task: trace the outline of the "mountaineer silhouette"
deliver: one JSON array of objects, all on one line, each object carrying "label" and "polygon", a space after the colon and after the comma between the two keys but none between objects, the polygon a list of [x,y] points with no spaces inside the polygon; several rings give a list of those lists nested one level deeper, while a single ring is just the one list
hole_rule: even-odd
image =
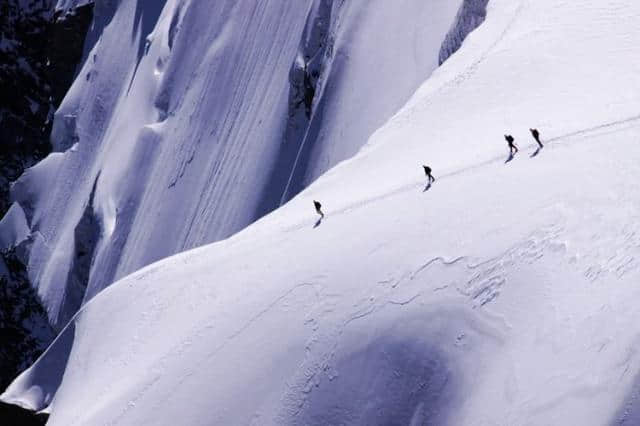
[{"label": "mountaineer silhouette", "polygon": [[529,129],[533,137],[538,144],[540,149],[541,147],[542,149],[543,145],[541,141],[540,142],[539,132],[537,129],[533,128],[532,128],[530,129]]},{"label": "mountaineer silhouette", "polygon": [[512,156],[519,151],[517,147],[514,143],[514,137],[511,135],[504,135],[506,141],[507,141],[510,152],[510,156]]},{"label": "mountaineer silhouette", "polygon": [[432,170],[429,166],[423,165],[423,168],[428,181],[429,186],[431,183],[435,181],[435,179],[432,174]]},{"label": "mountaineer silhouette", "polygon": [[324,218],[324,215],[321,209],[321,207],[322,207],[320,202],[316,200],[313,201],[317,213],[322,217],[320,218]]}]

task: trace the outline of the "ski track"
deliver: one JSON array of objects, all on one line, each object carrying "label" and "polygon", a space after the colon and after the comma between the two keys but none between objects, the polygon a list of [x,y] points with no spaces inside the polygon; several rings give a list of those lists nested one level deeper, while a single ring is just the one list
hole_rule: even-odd
[{"label": "ski track", "polygon": [[[615,128],[640,121],[640,115],[636,115],[625,119],[604,123],[591,127],[556,136],[548,139],[543,140],[545,150],[552,150],[556,146],[567,146],[569,143],[556,144],[552,146],[547,145],[548,143],[572,139],[578,136],[599,136],[598,131],[605,129]],[[330,217],[330,215],[341,215],[348,212],[362,208],[373,203],[423,186],[425,182],[419,182],[415,181],[373,197],[367,198],[355,203],[350,204],[338,209],[332,210],[328,210],[325,214],[323,221]],[[504,162],[504,155],[493,157],[483,162],[446,173],[439,176],[437,182],[461,175],[467,172],[478,170],[484,167]],[[283,228],[284,232],[290,232],[314,225],[316,221],[304,220],[295,225]],[[530,148],[535,147],[538,145],[531,143],[524,146],[524,148]],[[613,131],[612,133],[625,130],[624,128]]]},{"label": "ski track", "polygon": [[[420,106],[431,104],[430,100],[440,93],[450,88],[459,86],[463,82],[467,80],[474,74],[476,69],[486,60],[497,45],[502,41],[513,25],[521,13],[524,6],[521,0],[516,10],[509,21],[493,43],[485,50],[481,53],[480,57],[473,62],[459,73],[439,86],[434,92],[429,95],[429,100],[425,103]],[[310,127],[308,126],[303,137],[301,146],[299,147],[292,170],[280,200],[280,206],[285,204],[287,194],[299,160],[299,157],[305,145]],[[415,105],[403,116],[394,116],[391,120],[398,120],[397,123],[409,121],[413,114]],[[311,118],[308,120],[311,124],[316,109],[313,109]]]}]

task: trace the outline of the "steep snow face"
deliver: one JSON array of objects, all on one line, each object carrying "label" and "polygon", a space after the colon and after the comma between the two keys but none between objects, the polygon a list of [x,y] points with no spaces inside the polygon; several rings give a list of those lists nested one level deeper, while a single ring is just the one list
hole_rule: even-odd
[{"label": "steep snow face", "polygon": [[[398,110],[437,65],[440,45],[452,24],[460,2],[445,0],[403,0],[400,7],[385,0],[349,2],[322,0],[256,2],[167,0],[159,1],[125,0],[98,4],[83,68],[56,115],[52,140],[56,153],[25,173],[14,187],[13,196],[24,210],[34,239],[29,265],[30,277],[46,304],[53,322],[61,328],[82,303],[118,278],[162,257],[231,235],[292,196],[327,169],[355,153],[373,131]],[[301,110],[295,95],[301,69],[309,90]],[[61,0],[60,11],[83,2]]]},{"label": "steep snow face", "polygon": [[[285,147],[279,155],[275,174],[268,183],[272,187],[281,187],[285,180],[285,188],[278,201],[285,201],[298,192],[339,160],[351,157],[363,144],[374,130],[378,128],[401,107],[415,90],[438,65],[438,57],[432,53],[438,51],[462,1],[425,1],[403,0],[390,5],[385,0],[363,2],[346,2],[336,20],[329,23],[327,35],[306,33],[299,50],[299,57],[292,71],[293,84],[301,87],[301,95],[290,100],[289,122],[286,130],[284,144],[299,143],[295,151]],[[320,24],[328,20],[321,8],[311,15],[314,19],[306,25],[319,33]],[[304,103],[305,82],[313,87],[314,97],[309,109]],[[305,81],[304,67],[308,69],[309,81]],[[268,203],[262,208],[272,208],[274,202]],[[327,2],[322,2],[320,6],[327,6]]]},{"label": "steep snow face", "polygon": [[[359,154],[332,169],[284,206],[229,239],[157,262],[117,282],[85,305],[39,361],[12,384],[2,399],[38,409],[50,406],[50,425],[97,424],[374,424],[392,415],[409,424],[423,424],[434,418],[440,424],[565,424],[598,425],[634,421],[640,363],[637,328],[640,269],[640,183],[640,114],[640,4],[634,0],[587,1],[579,2],[492,0],[484,24],[468,38],[461,50],[436,71],[394,118],[377,131]],[[513,133],[521,152],[507,160],[503,133]],[[425,188],[421,162],[432,165],[437,182]],[[539,151],[527,132],[532,125],[540,129],[545,147]],[[312,218],[312,199],[322,200],[326,219]]]}]

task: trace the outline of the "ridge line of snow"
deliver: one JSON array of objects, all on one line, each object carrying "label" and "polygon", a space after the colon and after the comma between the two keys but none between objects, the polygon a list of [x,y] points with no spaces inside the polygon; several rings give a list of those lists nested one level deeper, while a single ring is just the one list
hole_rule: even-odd
[{"label": "ridge line of snow", "polygon": [[[419,101],[423,105],[427,105],[441,92],[456,86],[468,79],[481,64],[490,57],[496,46],[501,42],[512,27],[524,8],[524,2],[520,0],[517,7],[500,32],[493,41],[485,48],[480,51],[478,56],[474,59],[470,57],[470,63],[462,67],[460,71],[452,75],[443,81],[437,81],[444,76],[449,76],[449,74],[441,72],[436,75],[437,79],[430,78],[419,88],[411,99],[407,102],[406,106],[392,117],[390,121],[398,119],[404,121],[408,121]],[[462,57],[456,52],[435,71],[445,69],[448,67],[455,69],[454,63],[456,59]],[[491,17],[489,8],[485,21]],[[467,36],[467,40],[473,38],[473,32]],[[478,31],[484,27],[484,23],[479,27],[474,31]],[[472,52],[471,48],[467,48],[464,52]],[[488,6],[491,7],[491,1]]]},{"label": "ridge line of snow", "polygon": [[[376,196],[363,199],[359,201],[334,210],[327,210],[325,213],[326,216],[342,214],[349,211],[360,208],[379,200],[387,198],[417,187],[424,185],[424,178],[420,181],[416,180],[380,194]],[[559,141],[572,138],[578,136],[587,136],[600,130],[608,128],[622,126],[640,120],[640,114],[620,120],[605,123],[549,138],[544,141],[546,143]],[[484,161],[444,173],[438,176],[439,182],[446,178],[459,175],[465,172],[473,170],[496,163],[505,159],[504,155],[492,157]],[[295,225],[283,228],[284,232],[288,232],[303,228],[314,221],[303,221]],[[526,145],[521,145],[520,148],[530,148],[538,145],[535,143],[529,143]],[[568,143],[563,143],[559,146],[566,146]],[[548,149],[548,144],[544,146]],[[625,130],[622,127],[620,131]]]}]

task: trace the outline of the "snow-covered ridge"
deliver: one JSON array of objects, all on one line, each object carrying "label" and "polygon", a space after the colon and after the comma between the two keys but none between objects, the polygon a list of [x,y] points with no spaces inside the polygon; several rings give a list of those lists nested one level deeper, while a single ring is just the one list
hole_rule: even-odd
[{"label": "snow-covered ridge", "polygon": [[[640,249],[640,151],[637,141],[640,131],[640,47],[640,4],[632,0],[578,2],[491,0],[485,23],[470,35],[459,52],[448,59],[393,118],[373,134],[364,150],[327,172],[287,204],[228,239],[174,256],[139,270],[101,292],[78,312],[46,355],[13,383],[2,399],[37,408],[50,407],[50,425],[97,424],[383,424],[392,417],[407,424],[498,425],[614,424],[637,423],[636,383],[640,366],[637,310]],[[521,152],[507,163],[503,133],[513,133]],[[432,165],[437,182],[426,189],[420,165]],[[539,152],[527,132],[530,127],[540,128],[545,147]],[[313,218],[312,199],[322,200],[326,219]]]},{"label": "snow-covered ridge", "polygon": [[[281,204],[335,164],[353,155],[375,130],[394,114],[436,67],[441,43],[453,22],[461,2],[405,0],[392,7],[386,0],[341,2],[325,0],[252,2],[167,0],[161,1],[124,1],[96,3],[94,21],[88,35],[83,67],[55,117],[51,142],[56,152],[30,170],[14,185],[12,196],[25,213],[33,241],[29,259],[29,276],[46,306],[53,324],[60,329],[82,304],[115,280],[154,261],[195,246],[228,237]],[[301,105],[296,95],[299,80],[314,88]],[[82,3],[76,1],[59,1],[59,14]],[[304,72],[305,55],[312,57]]]}]

